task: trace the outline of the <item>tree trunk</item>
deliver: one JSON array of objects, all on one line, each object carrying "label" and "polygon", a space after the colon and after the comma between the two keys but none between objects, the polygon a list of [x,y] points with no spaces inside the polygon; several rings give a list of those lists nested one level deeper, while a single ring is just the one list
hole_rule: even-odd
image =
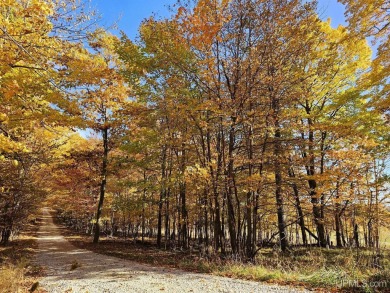
[{"label": "tree trunk", "polygon": [[216,145],[217,151],[217,170],[215,171],[211,163],[212,159],[211,152],[211,138],[209,129],[207,132],[207,137],[206,135],[207,143],[207,153],[211,178],[212,178],[212,184],[214,203],[214,248],[217,253],[222,246],[222,241],[221,216],[221,212],[219,200],[219,196],[218,183],[221,170],[222,161],[221,144],[221,139],[222,137],[220,133],[217,134],[217,141]]},{"label": "tree trunk", "polygon": [[343,246],[342,239],[341,235],[342,235],[341,229],[342,229],[341,225],[341,221],[340,212],[341,214],[340,207],[340,203],[338,202],[339,198],[339,182],[337,182],[336,185],[336,194],[335,211],[335,215],[334,213],[335,218],[335,222],[336,238],[336,245],[337,247],[341,247]]},{"label": "tree trunk", "polygon": [[145,231],[145,213],[146,195],[146,182],[147,178],[146,176],[146,172],[145,170],[143,176],[144,176],[143,180],[144,179],[143,199],[142,204],[142,215],[141,232],[141,242],[144,243]]},{"label": "tree trunk", "polygon": [[100,185],[100,194],[97,211],[96,216],[96,222],[93,243],[98,243],[100,235],[100,223],[99,223],[102,211],[104,201],[105,191],[107,180],[107,176],[108,154],[109,150],[108,143],[108,130],[106,127],[102,130],[103,144],[103,155],[102,168],[101,175],[102,179]]},{"label": "tree trunk", "polygon": [[318,241],[318,245],[321,247],[326,247],[326,243],[325,228],[322,216],[320,202],[317,196],[316,187],[316,181],[314,180],[309,180],[310,194],[311,199],[314,221],[317,229]]},{"label": "tree trunk", "polygon": [[354,241],[357,248],[359,248],[359,237],[358,230],[358,226],[355,222],[354,227]]},{"label": "tree trunk", "polygon": [[1,242],[3,245],[7,245],[9,241],[9,239],[11,235],[11,229],[7,228],[4,228],[2,231],[2,235]]},{"label": "tree trunk", "polygon": [[[296,183],[292,183],[292,187],[294,195],[295,203],[298,215],[298,223],[300,227],[302,237],[302,241],[304,245],[307,245],[308,243],[307,237],[305,229],[305,223],[304,216],[299,196],[299,191],[297,186]],[[291,165],[289,172],[289,177],[291,178],[295,178],[295,174],[293,169]]]},{"label": "tree trunk", "polygon": [[[252,217],[252,211],[255,204],[255,196],[253,190],[247,192],[246,212],[247,226],[246,252],[247,258],[252,259],[254,255],[255,248],[253,239],[255,232],[254,223],[252,223],[253,218]],[[249,171],[248,175],[249,177],[253,175],[253,152],[252,129],[252,124],[248,131],[248,147]]]},{"label": "tree trunk", "polygon": [[179,199],[180,205],[181,221],[179,226],[180,232],[180,236],[179,243],[181,240],[181,245],[184,249],[188,248],[188,213],[186,205],[186,185],[185,181],[184,176],[186,165],[186,154],[185,145],[183,142],[182,147],[182,149],[181,166],[180,166],[182,178],[179,184]]},{"label": "tree trunk", "polygon": [[229,230],[232,253],[235,254],[238,252],[236,231],[235,214],[232,196],[234,192],[235,185],[234,180],[234,160],[233,155],[235,135],[235,130],[234,125],[235,121],[235,117],[232,117],[232,124],[229,131],[229,144],[228,148],[229,154],[229,158],[227,174],[227,184],[226,193],[228,212],[228,228]]},{"label": "tree trunk", "polygon": [[302,243],[305,245],[309,244],[308,243],[306,232],[305,221],[303,212],[299,196],[298,188],[296,184],[293,184],[293,188],[296,205],[296,207],[299,219],[298,223],[300,227],[302,239]]},{"label": "tree trunk", "polygon": [[187,229],[188,225],[188,214],[186,206],[186,186],[184,182],[181,182],[179,186],[179,194],[181,209],[181,220],[180,231],[181,245],[184,249],[188,248],[188,233]]},{"label": "tree trunk", "polygon": [[[161,180],[160,195],[158,207],[158,217],[157,238],[157,245],[160,249],[161,246],[162,232],[162,214],[163,202],[165,198],[166,194],[165,182],[166,168],[166,148],[164,145],[162,152],[161,174]],[[167,233],[167,231],[164,232]]]},{"label": "tree trunk", "polygon": [[277,207],[278,227],[280,242],[280,246],[282,251],[286,251],[288,248],[288,241],[286,231],[286,226],[284,217],[284,213],[282,189],[282,176],[280,159],[281,151],[280,140],[281,136],[281,132],[277,121],[275,126],[276,128],[274,136],[275,137],[274,146],[274,163],[275,189],[275,194]]},{"label": "tree trunk", "polygon": [[[310,189],[309,194],[311,199],[313,215],[315,224],[317,229],[318,241],[318,245],[321,247],[326,247],[326,239],[324,222],[323,203],[323,197],[319,198],[317,192],[317,183],[314,179],[309,177],[308,184]],[[313,120],[310,118],[307,119],[309,129],[308,146],[308,155],[309,157],[305,167],[308,176],[314,176],[316,172],[315,171],[315,155],[314,146],[315,142],[313,126]],[[309,106],[307,100],[306,105],[306,112],[309,116],[311,114],[311,110]],[[303,157],[307,158],[306,152],[304,151]],[[305,134],[302,134],[303,139]]]}]

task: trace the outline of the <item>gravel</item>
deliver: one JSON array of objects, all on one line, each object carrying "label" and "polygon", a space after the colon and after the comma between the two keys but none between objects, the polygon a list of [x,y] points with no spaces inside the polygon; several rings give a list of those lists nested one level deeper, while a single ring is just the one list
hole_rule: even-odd
[{"label": "gravel", "polygon": [[61,235],[60,230],[54,223],[48,209],[43,210],[43,223],[38,232],[38,244],[37,263],[44,268],[45,276],[40,281],[40,288],[50,292],[84,292],[92,293],[113,292],[117,293],[124,292],[167,292],[171,293],[194,292],[298,292],[309,292],[304,290],[284,286],[264,284],[257,282],[240,280],[203,274],[192,273],[174,269],[155,267],[117,258],[99,254],[83,249],[77,248],[71,244]]}]

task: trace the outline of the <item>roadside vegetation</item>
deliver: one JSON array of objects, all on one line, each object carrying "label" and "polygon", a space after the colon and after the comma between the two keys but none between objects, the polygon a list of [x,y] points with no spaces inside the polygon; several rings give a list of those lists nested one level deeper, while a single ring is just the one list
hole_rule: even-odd
[{"label": "roadside vegetation", "polygon": [[37,246],[36,239],[36,235],[39,225],[35,218],[28,224],[24,225],[24,230],[18,235],[14,235],[14,238],[12,242],[6,245],[0,245],[0,292],[9,293],[27,292],[29,290],[34,287],[39,287],[39,278],[42,274],[41,268],[35,264],[34,265],[33,259]]},{"label": "roadside vegetation", "polygon": [[[261,249],[257,255],[256,260],[248,263],[240,259],[233,259],[229,256],[223,257],[213,253],[205,255],[196,250],[188,250],[184,251],[159,249],[156,245],[154,240],[145,239],[143,244],[140,239],[130,239],[126,240],[109,237],[102,237],[98,245],[92,243],[92,236],[86,236],[68,228],[62,230],[65,237],[75,246],[103,254],[115,256],[119,258],[167,268],[175,268],[193,272],[206,273],[234,278],[264,282],[282,284],[328,292],[388,292],[390,288],[390,253],[389,249],[383,249],[379,258],[379,267],[374,265],[378,257],[374,251],[367,249],[345,248],[334,248],[330,249],[318,247],[295,247],[286,253],[282,253],[277,247]],[[57,217],[57,224],[64,226]]]}]

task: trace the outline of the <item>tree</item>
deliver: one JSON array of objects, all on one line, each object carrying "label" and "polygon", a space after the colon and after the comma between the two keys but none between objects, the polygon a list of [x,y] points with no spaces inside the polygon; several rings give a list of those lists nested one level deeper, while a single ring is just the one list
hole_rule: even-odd
[{"label": "tree", "polygon": [[363,88],[375,88],[369,93],[372,100],[372,105],[383,113],[388,113],[389,109],[389,95],[390,91],[389,80],[390,73],[389,69],[390,55],[389,57],[390,45],[390,5],[388,1],[384,0],[372,1],[374,0],[367,1],[359,0],[355,1],[349,0],[340,0],[340,2],[346,5],[346,16],[349,23],[349,28],[356,33],[364,37],[372,37],[374,43],[379,43],[376,56],[373,61],[371,72],[362,80]]},{"label": "tree", "polygon": [[7,243],[12,232],[16,232],[22,228],[31,213],[35,213],[48,193],[50,187],[45,183],[52,180],[50,169],[59,157],[61,148],[68,142],[72,134],[68,129],[58,127],[50,131],[42,128],[38,128],[31,132],[19,133],[20,137],[26,145],[27,151],[13,151],[13,161],[7,160],[0,161],[1,187],[0,200],[0,229],[2,233],[1,243]]},{"label": "tree", "polygon": [[[22,73],[13,69],[4,94],[11,96],[17,91],[33,91],[30,104],[5,99],[7,116],[3,116],[2,128],[14,136],[4,136],[9,142],[4,157],[8,164],[2,172],[11,167],[15,155],[21,153],[28,140],[22,134],[23,121],[32,122],[45,127],[54,127],[64,118],[64,125],[87,128],[95,138],[72,138],[74,149],[66,143],[56,154],[51,190],[61,204],[69,223],[90,233],[95,221],[94,242],[98,241],[101,230],[111,234],[136,237],[156,236],[158,246],[188,248],[195,245],[203,254],[220,253],[252,261],[263,246],[278,244],[283,252],[295,244],[317,244],[323,247],[330,244],[332,233],[336,234],[336,246],[361,246],[363,237],[368,245],[378,245],[380,215],[386,215],[383,192],[386,182],[383,164],[388,155],[384,103],[386,81],[381,77],[374,82],[374,68],[384,69],[370,62],[370,50],[362,35],[341,26],[335,29],[317,17],[315,2],[292,0],[244,0],[224,1],[203,0],[199,1],[181,1],[173,18],[160,20],[149,18],[142,23],[138,40],[134,42],[124,35],[119,39],[100,30],[90,33],[82,42],[58,41],[68,46],[68,53],[53,55],[50,70],[53,95],[43,87],[44,78],[34,87],[33,82],[27,83],[26,88],[13,87],[11,82],[16,76],[22,80]],[[20,121],[15,118],[21,114],[32,118]],[[24,108],[25,104],[35,107],[30,113]],[[10,144],[21,142],[21,151]]]},{"label": "tree", "polygon": [[[21,201],[34,202],[34,193],[37,200],[41,198],[42,193],[37,190],[34,174],[36,157],[36,145],[42,144],[40,148],[48,150],[53,142],[45,137],[50,136],[47,131],[57,132],[60,126],[76,126],[80,121],[77,116],[77,109],[72,91],[67,91],[64,82],[76,84],[77,80],[69,78],[69,71],[63,69],[66,60],[73,60],[73,65],[77,65],[79,60],[76,51],[89,32],[88,28],[93,29],[87,10],[83,13],[83,4],[78,1],[25,1],[20,1],[1,1],[0,6],[0,73],[2,77],[0,83],[0,162],[2,166],[0,184],[2,196],[10,196],[9,188],[17,183],[9,183],[19,178],[18,197]],[[12,217],[25,219],[28,214],[33,210],[26,206],[25,210],[18,209],[18,214],[14,213]],[[45,161],[51,159],[41,154]],[[20,162],[24,162],[14,166],[13,162]],[[31,187],[30,193],[27,186]],[[65,130],[63,134],[66,137]]]},{"label": "tree", "polygon": [[[364,37],[371,38],[374,45],[378,43],[377,53],[372,63],[371,70],[366,75],[362,77],[359,83],[360,89],[367,99],[366,111],[370,113],[370,117],[366,117],[367,120],[371,121],[371,125],[376,125],[369,131],[365,131],[371,136],[375,136],[378,146],[374,152],[370,152],[373,157],[372,159],[374,167],[378,162],[376,160],[382,161],[384,157],[388,159],[388,151],[384,151],[388,146],[389,101],[390,85],[389,87],[390,67],[390,18],[390,3],[384,0],[372,1],[364,1],[360,0],[356,1],[344,0],[339,1],[346,5],[346,16],[349,23],[349,29],[355,33]],[[376,206],[378,211],[379,205],[379,189],[377,184],[374,194],[376,195]],[[374,220],[375,224],[376,237],[379,237],[379,216]],[[376,185],[378,182],[376,168],[372,168],[372,174],[375,179]],[[377,249],[379,241],[377,238],[376,243]],[[372,226],[367,229],[371,230]],[[370,198],[370,203],[373,202]]]},{"label": "tree", "polygon": [[326,199],[318,191],[321,180],[326,180],[327,161],[332,160],[329,150],[334,150],[338,148],[336,141],[341,139],[345,136],[351,137],[355,132],[348,127],[354,119],[360,120],[359,114],[349,109],[356,109],[365,99],[358,95],[355,89],[351,87],[365,71],[369,66],[371,52],[364,39],[351,37],[344,27],[340,26],[336,29],[331,28],[329,21],[320,24],[317,37],[312,44],[307,54],[308,59],[299,65],[301,71],[299,73],[304,79],[297,102],[301,112],[298,117],[300,131],[296,134],[303,143],[300,149],[308,181],[313,209],[314,220],[316,224],[319,245],[325,247],[326,243],[324,210]]},{"label": "tree", "polygon": [[[70,76],[78,74],[80,86],[84,87],[78,92],[79,98],[78,102],[85,127],[91,129],[101,136],[102,150],[102,159],[100,193],[96,215],[96,223],[94,235],[94,243],[98,243],[100,232],[100,224],[99,222],[102,211],[104,200],[107,181],[109,160],[109,152],[113,148],[115,135],[119,135],[118,131],[122,126],[121,122],[120,111],[128,100],[128,89],[118,72],[119,62],[115,53],[116,38],[105,33],[97,31],[90,39],[90,46],[95,50],[96,54],[91,54],[85,50],[80,50],[85,57],[83,64],[82,72],[78,70],[82,68],[74,68],[69,66]],[[82,73],[84,71],[92,73],[86,75]]]}]

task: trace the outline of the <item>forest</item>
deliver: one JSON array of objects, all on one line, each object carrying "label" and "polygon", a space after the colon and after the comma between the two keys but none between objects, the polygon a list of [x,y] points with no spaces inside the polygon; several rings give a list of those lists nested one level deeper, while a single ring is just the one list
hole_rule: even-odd
[{"label": "forest", "polygon": [[286,0],[179,0],[169,18],[149,17],[140,24],[138,38],[134,41],[124,33],[114,34],[99,25],[97,14],[88,10],[84,0],[0,0],[0,228],[2,245],[10,242],[43,206],[51,206],[66,225],[93,238],[94,244],[107,237],[154,243],[160,249],[196,250],[202,255],[228,256],[244,261],[253,261],[262,249],[269,247],[285,252],[301,246],[369,248],[376,252],[390,243],[389,148],[390,5],[388,0],[338,0],[346,6],[347,26],[332,27],[329,20],[322,20],[318,14],[316,1]]}]

